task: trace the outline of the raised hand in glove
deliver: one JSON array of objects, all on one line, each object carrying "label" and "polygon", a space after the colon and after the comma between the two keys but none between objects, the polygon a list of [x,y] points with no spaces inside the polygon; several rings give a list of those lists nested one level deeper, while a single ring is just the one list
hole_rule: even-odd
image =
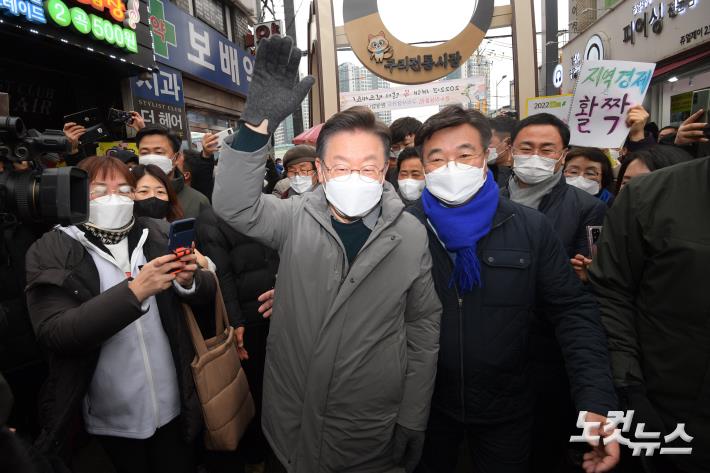
[{"label": "raised hand in glove", "polygon": [[311,75],[298,82],[298,71],[301,58],[301,50],[293,46],[293,40],[289,37],[274,36],[260,41],[257,51],[252,78],[244,111],[241,118],[245,122],[257,127],[267,120],[267,130],[269,134],[273,133],[279,125],[288,115],[292,114],[305,97],[315,80]]},{"label": "raised hand in glove", "polygon": [[412,473],[417,466],[421,457],[423,449],[425,437],[425,432],[412,430],[397,424],[394,431],[394,441],[393,454],[395,463],[404,468],[406,473]]}]

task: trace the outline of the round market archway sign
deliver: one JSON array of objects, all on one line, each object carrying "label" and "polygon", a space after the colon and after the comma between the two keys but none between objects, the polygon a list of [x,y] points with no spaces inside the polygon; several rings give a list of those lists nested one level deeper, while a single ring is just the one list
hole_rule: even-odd
[{"label": "round market archway sign", "polygon": [[343,4],[344,28],[353,51],[365,67],[378,76],[391,82],[407,84],[417,84],[429,82],[447,75],[455,70],[472,55],[483,39],[492,21],[494,0],[478,0],[474,13],[464,29],[457,36],[442,44],[431,47],[422,47],[410,45],[399,40],[386,28],[378,11],[377,0],[344,0]]}]

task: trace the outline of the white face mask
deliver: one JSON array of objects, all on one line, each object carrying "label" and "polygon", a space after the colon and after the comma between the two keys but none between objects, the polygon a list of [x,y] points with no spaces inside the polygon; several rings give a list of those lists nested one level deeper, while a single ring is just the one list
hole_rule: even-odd
[{"label": "white face mask", "polygon": [[139,164],[144,165],[150,165],[150,164],[158,166],[162,171],[168,174],[172,171],[173,167],[173,162],[170,157],[154,154],[148,154],[139,156]]},{"label": "white face mask", "polygon": [[398,185],[399,191],[403,197],[407,200],[412,201],[418,200],[425,186],[425,180],[407,179],[398,180]]},{"label": "white face mask", "polygon": [[494,164],[498,157],[497,147],[490,147],[489,149],[488,147],[489,155],[488,153],[487,163],[490,164]]},{"label": "white face mask", "polygon": [[596,181],[588,179],[583,176],[579,175],[579,176],[570,177],[566,177],[566,182],[570,185],[580,189],[592,195],[598,194],[600,190],[600,184]]},{"label": "white face mask", "polygon": [[514,161],[513,170],[516,177],[526,184],[530,185],[534,185],[539,183],[550,177],[554,174],[554,169],[559,160],[542,157],[538,155],[514,155]]},{"label": "white face mask", "polygon": [[328,201],[334,207],[342,214],[350,218],[362,217],[371,211],[381,199],[383,188],[382,182],[364,177],[351,173],[348,177],[342,180],[328,180],[325,185],[325,194]]},{"label": "white face mask", "polygon": [[94,199],[90,201],[90,206],[89,223],[101,229],[110,230],[116,230],[124,227],[130,222],[133,217],[133,211],[134,201],[129,197],[115,194],[111,194]]},{"label": "white face mask", "polygon": [[436,197],[443,202],[450,205],[458,205],[465,202],[475,195],[485,182],[486,178],[485,169],[461,164],[456,164],[451,160],[446,166],[443,166],[425,175],[426,185],[427,189]]},{"label": "white face mask", "polygon": [[290,178],[290,186],[293,190],[299,194],[302,194],[309,191],[313,188],[313,178],[310,176],[297,176]]}]

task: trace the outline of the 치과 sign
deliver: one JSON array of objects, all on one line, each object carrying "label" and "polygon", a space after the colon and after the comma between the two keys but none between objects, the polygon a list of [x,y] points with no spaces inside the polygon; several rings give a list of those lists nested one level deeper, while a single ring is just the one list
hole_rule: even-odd
[{"label": "\uce58\uacfc sign", "polygon": [[365,67],[378,76],[392,82],[406,84],[418,84],[430,82],[447,75],[455,70],[470,57],[482,40],[491,23],[494,6],[494,0],[478,0],[470,20],[462,31],[452,39],[439,45],[431,47],[421,47],[407,44],[395,37],[385,26],[378,10],[378,0],[345,0],[343,4],[344,27],[352,50]]}]

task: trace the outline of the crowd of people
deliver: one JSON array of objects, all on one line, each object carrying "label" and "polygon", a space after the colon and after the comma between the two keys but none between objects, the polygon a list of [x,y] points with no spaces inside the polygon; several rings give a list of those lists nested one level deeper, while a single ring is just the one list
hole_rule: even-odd
[{"label": "crowd of people", "polygon": [[[21,226],[4,235],[17,276],[3,297],[0,330],[0,472],[228,472],[493,472],[703,472],[710,463],[710,297],[702,288],[710,255],[710,162],[702,110],[679,126],[657,129],[641,104],[630,108],[626,120],[630,135],[619,149],[571,147],[568,125],[552,115],[488,118],[477,111],[449,105],[423,122],[407,116],[385,126],[367,108],[353,107],[327,119],[314,146],[295,145],[279,160],[272,159],[270,135],[307,95],[313,78],[297,79],[301,53],[286,36],[261,42],[240,129],[221,143],[211,132],[202,137],[202,150],[181,150],[181,139],[167,128],[147,125],[133,112],[136,153],[92,156],[79,145],[84,128],[68,122],[63,129],[73,148],[64,160],[89,174],[90,211],[87,223],[53,228],[34,241]],[[235,452],[210,451],[203,442],[204,423],[190,366],[195,354],[185,322],[185,304],[193,309],[205,334],[212,330],[216,284],[220,286],[257,413]],[[185,218],[196,218],[194,253],[178,257],[167,249],[167,224]],[[654,455],[631,453],[650,442],[659,442]],[[583,444],[569,441],[584,430]]]}]

